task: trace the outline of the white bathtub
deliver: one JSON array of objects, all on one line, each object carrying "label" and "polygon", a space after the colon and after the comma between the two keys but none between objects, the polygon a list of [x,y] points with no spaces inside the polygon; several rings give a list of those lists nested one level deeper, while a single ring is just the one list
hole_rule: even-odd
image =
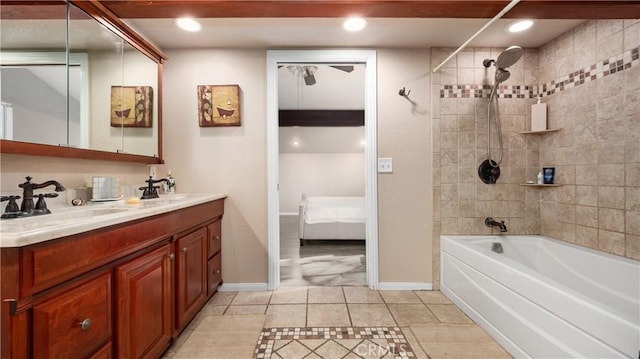
[{"label": "white bathtub", "polygon": [[[540,236],[441,236],[441,291],[515,357],[548,358],[640,358],[640,262]],[[503,253],[492,252],[491,247],[495,241],[503,246]]]}]

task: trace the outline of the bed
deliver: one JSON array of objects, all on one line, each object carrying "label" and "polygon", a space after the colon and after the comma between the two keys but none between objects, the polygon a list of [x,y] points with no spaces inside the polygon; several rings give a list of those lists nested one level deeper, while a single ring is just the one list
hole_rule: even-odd
[{"label": "bed", "polygon": [[303,245],[303,240],[363,240],[366,238],[365,233],[365,222],[366,218],[365,203],[364,197],[307,197],[303,192],[299,208],[299,234],[301,245]]}]

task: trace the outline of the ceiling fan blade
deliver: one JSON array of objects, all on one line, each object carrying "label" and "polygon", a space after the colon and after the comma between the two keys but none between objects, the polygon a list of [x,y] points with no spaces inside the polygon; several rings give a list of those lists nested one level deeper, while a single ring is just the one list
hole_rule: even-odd
[{"label": "ceiling fan blade", "polygon": [[350,73],[355,70],[353,65],[328,65],[331,67],[345,72]]},{"label": "ceiling fan blade", "polygon": [[311,86],[315,84],[316,82],[315,76],[309,68],[305,68],[304,74],[303,78],[305,83],[307,86]]}]

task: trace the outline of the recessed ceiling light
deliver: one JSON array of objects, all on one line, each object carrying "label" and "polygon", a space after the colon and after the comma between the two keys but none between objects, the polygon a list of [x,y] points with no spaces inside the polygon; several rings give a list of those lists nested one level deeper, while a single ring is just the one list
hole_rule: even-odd
[{"label": "recessed ceiling light", "polygon": [[519,32],[524,31],[528,29],[533,25],[533,21],[531,20],[520,20],[510,24],[507,29],[510,32]]},{"label": "recessed ceiling light", "polygon": [[353,16],[355,17],[350,17],[346,19],[343,23],[343,28],[348,31],[354,32],[359,31],[365,28],[367,24],[367,20],[361,17]]},{"label": "recessed ceiling light", "polygon": [[177,26],[186,31],[195,32],[200,31],[201,29],[201,25],[196,20],[192,18],[184,17],[185,18],[180,18],[176,19],[176,22]]}]

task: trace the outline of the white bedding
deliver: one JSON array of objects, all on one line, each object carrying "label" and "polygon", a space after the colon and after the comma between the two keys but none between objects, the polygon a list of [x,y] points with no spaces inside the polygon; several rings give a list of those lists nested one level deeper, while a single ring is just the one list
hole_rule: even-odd
[{"label": "white bedding", "polygon": [[366,218],[364,197],[306,197],[307,202],[304,217],[304,222],[308,224],[329,223],[365,223]]}]

